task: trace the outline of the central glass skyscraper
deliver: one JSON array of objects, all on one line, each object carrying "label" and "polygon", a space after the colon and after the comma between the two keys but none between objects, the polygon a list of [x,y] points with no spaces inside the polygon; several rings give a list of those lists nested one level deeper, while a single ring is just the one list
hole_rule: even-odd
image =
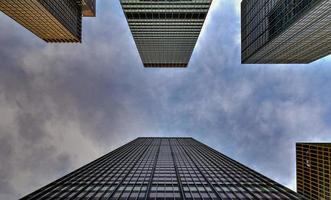
[{"label": "central glass skyscraper", "polygon": [[141,58],[145,67],[185,67],[187,66],[203,25],[212,1],[213,0],[120,0],[123,9]]},{"label": "central glass skyscraper", "polygon": [[102,200],[109,199],[113,200],[118,199],[152,199],[156,200],[181,199],[210,199],[231,200],[238,199],[244,200],[253,199],[255,200],[260,199],[269,200],[302,199],[299,195],[279,184],[252,170],[209,147],[191,138],[138,138],[81,168],[30,194],[23,198],[23,200],[32,199],[45,199],[49,200],[68,199],[98,199]]}]

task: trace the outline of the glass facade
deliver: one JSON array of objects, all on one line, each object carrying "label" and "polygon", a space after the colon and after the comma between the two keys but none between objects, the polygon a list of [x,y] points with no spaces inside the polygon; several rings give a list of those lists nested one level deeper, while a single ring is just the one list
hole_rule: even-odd
[{"label": "glass facade", "polygon": [[292,191],[254,171],[207,146],[191,138],[137,138],[137,139],[123,146],[42,188],[22,198],[23,200],[32,199],[98,199],[102,200],[109,199],[113,200],[118,199],[145,199],[164,200],[187,199],[191,200],[196,199],[220,199],[224,200],[239,199],[243,200],[254,199],[273,200],[298,199],[302,199],[299,195]]},{"label": "glass facade", "polygon": [[297,143],[296,147],[297,161],[297,189],[298,193],[304,195],[307,199],[318,200],[326,200],[331,199],[331,194],[330,196],[331,188],[331,143],[327,144],[323,143]]},{"label": "glass facade", "polygon": [[213,0],[120,0],[123,9],[125,14],[134,39],[143,63],[145,67],[187,67],[189,61],[193,50],[198,38],[207,14],[212,1]]},{"label": "glass facade", "polygon": [[0,10],[13,19],[47,42],[81,42],[82,11],[87,12],[91,6],[95,5],[95,0],[79,0],[75,1],[61,0],[7,0],[5,1],[0,1]]},{"label": "glass facade", "polygon": [[241,16],[242,48],[241,52],[242,56],[242,63],[308,63],[314,61],[331,53],[331,6],[329,0],[243,0],[241,4]]}]

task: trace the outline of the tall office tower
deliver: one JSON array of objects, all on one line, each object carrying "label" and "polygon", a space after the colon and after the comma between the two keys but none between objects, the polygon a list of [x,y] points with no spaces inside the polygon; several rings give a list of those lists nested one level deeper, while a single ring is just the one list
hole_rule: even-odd
[{"label": "tall office tower", "polygon": [[331,54],[331,4],[330,0],[243,0],[241,3],[241,35],[242,47],[241,51],[242,59],[242,63],[250,64],[251,63],[270,63],[274,64],[281,63],[287,64],[292,63],[309,63],[327,55]]},{"label": "tall office tower", "polygon": [[281,200],[290,199],[302,199],[298,194],[231,159],[211,148],[191,138],[139,138],[131,142],[50,184],[21,199],[45,199],[49,200],[56,199],[109,199],[113,200],[118,199],[148,199],[152,200],[167,199],[221,199],[225,200],[236,199],[277,199]]},{"label": "tall office tower", "polygon": [[296,147],[297,165],[297,193],[301,194],[309,199],[314,200],[330,200],[331,198],[331,143],[327,144],[323,143],[297,143]]},{"label": "tall office tower", "polygon": [[81,42],[81,36],[82,16],[95,16],[95,0],[0,0],[0,10],[39,37],[48,42]]},{"label": "tall office tower", "polygon": [[198,38],[211,4],[212,0],[120,0],[130,28],[141,58],[145,67],[187,67],[189,61],[193,50]]}]

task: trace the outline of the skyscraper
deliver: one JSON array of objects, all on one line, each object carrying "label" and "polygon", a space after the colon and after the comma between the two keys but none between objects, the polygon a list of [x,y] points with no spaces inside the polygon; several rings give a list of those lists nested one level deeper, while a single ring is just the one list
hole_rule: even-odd
[{"label": "skyscraper", "polygon": [[141,58],[145,67],[187,67],[189,61],[193,50],[198,38],[211,4],[212,0],[177,0],[173,1],[167,0],[120,0],[130,28]]},{"label": "skyscraper", "polygon": [[95,0],[55,0],[0,0],[0,11],[1,11],[16,21],[36,35],[47,42],[81,42],[81,37],[82,15],[87,16],[95,16]]},{"label": "skyscraper", "polygon": [[211,148],[191,138],[139,138],[121,147],[52,183],[28,195],[22,199],[113,199],[210,199],[222,199],[226,200],[235,199],[301,199],[298,194],[231,159]]},{"label": "skyscraper", "polygon": [[241,4],[241,35],[242,47],[241,51],[242,59],[242,63],[309,63],[327,55],[331,54],[331,4],[329,0],[243,0]]},{"label": "skyscraper", "polygon": [[296,147],[297,161],[297,192],[312,200],[327,200],[331,199],[331,194],[330,196],[331,188],[331,143],[297,143]]}]

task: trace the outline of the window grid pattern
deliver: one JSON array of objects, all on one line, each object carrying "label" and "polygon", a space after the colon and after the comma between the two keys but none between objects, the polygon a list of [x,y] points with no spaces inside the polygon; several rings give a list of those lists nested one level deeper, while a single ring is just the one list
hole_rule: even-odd
[{"label": "window grid pattern", "polygon": [[[55,1],[51,0],[6,0],[4,1],[0,1],[0,10],[36,35],[47,42],[81,42],[82,12],[82,5],[93,5],[92,3],[86,4],[92,0],[84,0],[84,4],[82,4],[82,0],[69,1],[67,0],[59,0]],[[88,10],[88,6],[84,6],[84,10]]]},{"label": "window grid pattern", "polygon": [[242,53],[242,63],[308,63],[330,54],[331,52],[331,2],[327,0],[242,0],[241,7]]},{"label": "window grid pattern", "polygon": [[298,193],[303,195],[309,199],[331,199],[331,194],[330,196],[331,188],[331,144],[311,143],[297,143],[296,147],[297,165],[297,189]]},{"label": "window grid pattern", "polygon": [[118,200],[124,199],[133,200],[147,199],[152,200],[173,200],[186,199],[190,200],[199,199],[220,199],[224,200],[237,199],[261,199],[265,200],[270,199],[303,199],[296,193],[261,175],[203,144],[191,138],[139,138],[127,144],[69,174],[22,198],[22,200],[47,199],[47,200],[68,199]]},{"label": "window grid pattern", "polygon": [[173,1],[167,0],[121,0],[121,4],[125,14],[135,42],[139,52],[140,56],[145,67],[187,67],[189,61],[203,25],[212,0],[177,0]]}]

